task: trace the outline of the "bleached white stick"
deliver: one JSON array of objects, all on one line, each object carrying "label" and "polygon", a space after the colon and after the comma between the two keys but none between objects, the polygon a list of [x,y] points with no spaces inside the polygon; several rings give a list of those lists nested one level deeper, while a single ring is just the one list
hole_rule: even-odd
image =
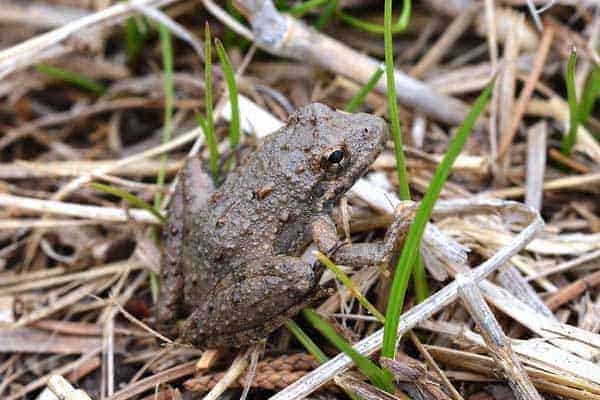
[{"label": "bleached white stick", "polygon": [[138,209],[124,210],[119,208],[91,206],[50,200],[45,200],[16,196],[5,194],[0,194],[0,206],[7,207],[12,207],[34,211],[42,213],[47,213],[102,220],[116,222],[127,222],[132,220],[143,223],[159,224],[160,222],[157,217],[145,210]]},{"label": "bleached white stick", "polygon": [[143,6],[160,7],[174,2],[177,0],[132,0],[125,3],[118,3],[97,12],[75,20],[63,26],[32,38],[28,40],[4,50],[0,52],[0,80],[16,69],[32,65],[54,54],[52,50],[55,46],[60,45],[64,40],[73,35],[79,34],[89,28],[98,26],[104,23],[118,24],[122,18],[134,12],[136,6]]}]

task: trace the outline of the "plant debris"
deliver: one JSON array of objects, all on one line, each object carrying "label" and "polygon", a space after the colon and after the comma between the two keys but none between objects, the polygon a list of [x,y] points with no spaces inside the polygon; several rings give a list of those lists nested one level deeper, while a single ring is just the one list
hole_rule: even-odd
[{"label": "plant debris", "polygon": [[[394,64],[384,70],[384,2],[365,0],[241,0],[221,2],[210,0],[30,0],[7,0],[0,11],[0,398],[45,400],[241,398],[283,400],[321,398],[497,400],[504,399],[600,399],[600,127],[600,5],[595,1],[414,1],[410,10],[393,1],[392,30]],[[339,240],[350,246],[381,241],[396,216],[407,221],[392,226],[403,240],[459,126],[481,93],[492,82],[490,100],[454,163],[425,227],[419,250],[424,283],[415,272],[401,312],[395,358],[381,357],[386,309],[403,243],[395,243],[385,260],[392,268],[365,262],[361,270],[335,264],[320,280],[329,295],[258,344],[242,349],[194,349],[155,329],[154,313],[161,256],[160,230],[179,170],[187,157],[198,157],[219,184],[270,134],[284,125],[292,111],[312,102],[378,115],[390,121],[398,115],[409,182],[397,171],[397,140],[389,139],[384,151],[333,210]],[[310,321],[318,319],[347,345],[343,354]],[[394,81],[398,110],[388,106],[387,82]],[[315,246],[308,246],[303,257],[315,262]],[[409,185],[413,201],[400,194],[405,183]]]}]

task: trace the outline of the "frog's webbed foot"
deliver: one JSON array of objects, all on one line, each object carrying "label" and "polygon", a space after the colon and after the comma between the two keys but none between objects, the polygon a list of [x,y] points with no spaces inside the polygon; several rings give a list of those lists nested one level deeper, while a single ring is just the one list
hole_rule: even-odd
[{"label": "frog's webbed foot", "polygon": [[296,257],[280,256],[273,256],[251,262],[237,267],[231,274],[227,275],[193,312],[184,323],[182,331],[182,341],[201,346],[215,347],[226,346],[241,346],[258,341],[283,324],[288,317],[295,314],[313,300],[319,294],[318,285],[320,274],[307,263]]},{"label": "frog's webbed foot", "polygon": [[184,281],[182,244],[184,239],[185,222],[189,213],[195,212],[205,205],[207,198],[214,190],[211,179],[202,171],[201,163],[196,157],[186,161],[179,175],[179,181],[176,185],[168,211],[168,217],[163,229],[163,251],[161,263],[160,290],[156,312],[156,318],[159,331],[170,336],[177,336],[176,324],[178,319],[184,318]]}]

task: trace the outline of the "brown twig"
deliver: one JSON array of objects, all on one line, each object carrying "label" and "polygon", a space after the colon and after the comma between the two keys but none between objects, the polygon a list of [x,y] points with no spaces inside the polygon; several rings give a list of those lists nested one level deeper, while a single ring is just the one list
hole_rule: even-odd
[{"label": "brown twig", "polygon": [[[270,0],[238,0],[234,3],[250,21],[253,28],[255,43],[263,49],[278,56],[289,57],[318,65],[337,74],[349,77],[361,83],[366,83],[375,71],[379,68],[380,62],[354,50],[342,43],[310,28],[301,21],[278,12]],[[396,69],[395,74],[396,93],[399,101],[424,113],[435,119],[451,124],[459,124],[466,114],[466,108],[463,103],[455,99],[438,94],[422,82],[414,79]],[[378,91],[385,93],[385,83],[382,79],[376,87]]]},{"label": "brown twig", "polygon": [[550,309],[555,310],[561,306],[582,295],[585,291],[600,285],[600,270],[590,275],[585,276],[560,289],[546,300],[546,304]]},{"label": "brown twig", "polygon": [[498,152],[498,159],[502,159],[508,150],[517,132],[528,103],[533,93],[536,84],[540,77],[548,55],[552,41],[554,31],[552,27],[548,27],[544,32],[537,51],[534,64],[524,88],[521,93],[516,105],[513,118],[509,130],[502,132]]}]

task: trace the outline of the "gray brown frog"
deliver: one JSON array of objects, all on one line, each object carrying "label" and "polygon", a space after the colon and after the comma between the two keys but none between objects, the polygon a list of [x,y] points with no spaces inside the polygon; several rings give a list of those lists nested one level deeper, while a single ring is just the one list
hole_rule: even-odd
[{"label": "gray brown frog", "polygon": [[[197,159],[190,159],[183,168],[171,203],[165,228],[160,293],[156,316],[160,331],[179,337],[182,342],[206,347],[241,346],[261,340],[313,300],[319,291],[320,270],[298,257],[313,239],[323,252],[330,252],[338,244],[335,227],[329,216],[332,206],[366,171],[382,150],[387,134],[387,125],[381,118],[366,114],[351,114],[334,110],[325,105],[316,103],[301,108],[291,116],[286,126],[269,136],[248,160],[228,175],[223,185],[215,191]],[[382,247],[366,253],[368,257],[381,257]],[[185,319],[178,329],[177,320]]]}]

